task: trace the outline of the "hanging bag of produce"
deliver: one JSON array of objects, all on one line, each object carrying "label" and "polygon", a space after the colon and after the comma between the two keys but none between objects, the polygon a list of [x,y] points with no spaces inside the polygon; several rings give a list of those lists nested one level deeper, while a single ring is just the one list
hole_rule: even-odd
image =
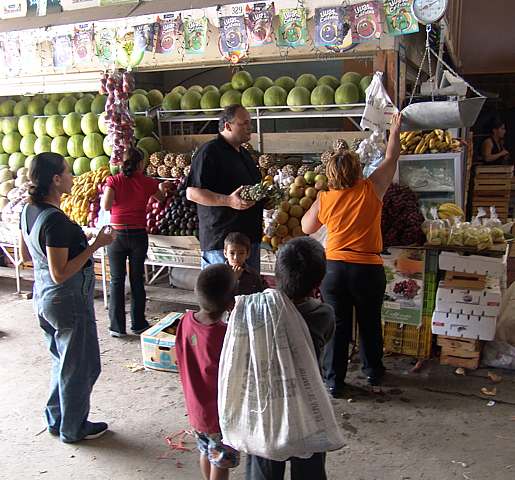
[{"label": "hanging bag of produce", "polygon": [[280,462],[292,457],[309,458],[313,453],[340,449],[344,442],[327,393],[322,381],[311,338],[305,321],[291,301],[279,291],[269,289],[262,293],[238,297],[230,318],[220,361],[218,392],[218,404],[220,423],[224,442],[238,450]]},{"label": "hanging bag of produce", "polygon": [[365,91],[366,97],[366,104],[360,125],[363,130],[368,129],[375,131],[384,132],[391,119],[392,114],[399,112],[393,103],[382,83],[382,72],[376,72],[370,84]]}]

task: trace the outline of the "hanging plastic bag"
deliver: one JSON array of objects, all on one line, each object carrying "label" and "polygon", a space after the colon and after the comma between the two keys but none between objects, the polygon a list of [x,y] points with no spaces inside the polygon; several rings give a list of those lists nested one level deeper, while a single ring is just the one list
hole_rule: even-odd
[{"label": "hanging plastic bag", "polygon": [[363,167],[363,175],[366,179],[371,175],[384,159],[386,149],[386,145],[384,142],[384,132],[380,132],[376,129],[370,136],[370,137],[361,141],[356,151],[360,158],[360,161]]},{"label": "hanging plastic bag", "polygon": [[375,131],[384,132],[391,120],[391,114],[399,112],[393,103],[382,83],[382,72],[376,72],[369,86],[365,91],[366,97],[366,104],[360,125],[362,129],[368,129]]},{"label": "hanging plastic bag", "polygon": [[221,430],[225,443],[240,451],[278,461],[283,461],[291,457],[309,458],[313,453],[340,449],[345,443],[335,417],[330,400],[323,384],[309,331],[303,318],[290,300],[279,291],[269,289],[262,293],[238,297],[230,318],[220,361],[218,391],[218,405]]}]

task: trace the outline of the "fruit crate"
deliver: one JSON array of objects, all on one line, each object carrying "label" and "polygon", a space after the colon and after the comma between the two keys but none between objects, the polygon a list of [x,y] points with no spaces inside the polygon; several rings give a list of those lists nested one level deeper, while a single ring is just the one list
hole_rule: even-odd
[{"label": "fruit crate", "polygon": [[409,356],[413,356],[419,359],[429,358],[431,355],[432,342],[431,321],[431,316],[423,315],[421,325],[419,326],[407,325],[390,322],[385,322],[383,326],[384,346],[385,351]]}]

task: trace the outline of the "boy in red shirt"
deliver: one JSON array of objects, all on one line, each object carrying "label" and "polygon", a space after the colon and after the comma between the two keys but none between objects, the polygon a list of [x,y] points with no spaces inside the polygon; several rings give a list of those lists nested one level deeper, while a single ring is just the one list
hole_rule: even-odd
[{"label": "boy in red shirt", "polygon": [[205,480],[226,480],[229,476],[229,469],[239,465],[239,453],[223,443],[219,424],[217,402],[218,367],[227,326],[224,320],[225,313],[234,307],[234,297],[237,284],[237,280],[231,266],[223,264],[210,265],[200,273],[196,286],[196,291],[200,308],[199,312],[187,311],[178,325],[176,336],[176,356],[185,398],[185,402],[190,424],[193,428],[200,454],[200,467]]}]

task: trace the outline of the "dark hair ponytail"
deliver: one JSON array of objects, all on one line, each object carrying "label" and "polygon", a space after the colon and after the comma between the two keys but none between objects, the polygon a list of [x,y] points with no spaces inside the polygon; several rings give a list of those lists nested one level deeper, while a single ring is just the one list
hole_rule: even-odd
[{"label": "dark hair ponytail", "polygon": [[136,147],[132,147],[127,151],[126,158],[122,165],[122,171],[125,176],[130,177],[137,169],[139,165],[144,159],[144,154],[142,150]]},{"label": "dark hair ponytail", "polygon": [[28,193],[29,193],[31,203],[41,203],[50,193],[50,188],[52,185],[54,176],[62,174],[66,167],[66,162],[63,156],[55,153],[45,152],[35,156],[30,164],[28,176],[31,183]]}]

